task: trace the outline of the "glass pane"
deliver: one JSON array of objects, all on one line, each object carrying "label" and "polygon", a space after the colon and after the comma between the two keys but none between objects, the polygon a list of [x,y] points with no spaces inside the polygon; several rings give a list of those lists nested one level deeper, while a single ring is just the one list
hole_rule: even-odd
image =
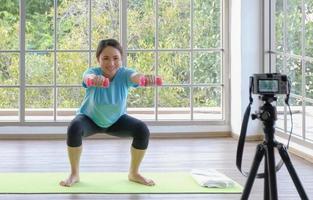
[{"label": "glass pane", "polygon": [[19,0],[1,0],[0,7],[0,33],[1,37],[0,44],[0,50],[15,50],[19,49]]},{"label": "glass pane", "polygon": [[313,1],[311,0],[307,1],[304,1],[305,7],[305,36],[304,40],[305,48],[305,52],[307,56],[313,57],[313,20]]},{"label": "glass pane", "polygon": [[283,31],[284,25],[284,15],[283,4],[284,0],[276,0],[275,19],[275,47],[277,51],[279,51],[283,52],[284,50],[284,29]]},{"label": "glass pane", "polygon": [[286,21],[287,31],[287,51],[292,54],[301,55],[301,34],[299,34],[299,30],[301,32],[302,23],[301,0],[287,0],[287,17]]},{"label": "glass pane", "polygon": [[275,124],[276,124],[276,128],[278,128],[283,131],[284,131],[285,127],[284,125],[285,117],[284,112],[285,112],[284,108],[285,110],[285,106],[284,97],[282,96],[278,96],[277,105],[276,103],[277,115],[277,120]]},{"label": "glass pane", "polygon": [[153,120],[155,119],[155,115],[154,102],[155,91],[153,87],[145,87],[141,88],[131,89],[129,92],[127,104],[128,108],[127,107],[127,112],[131,115],[140,119],[145,120]]},{"label": "glass pane", "polygon": [[[302,101],[301,99],[293,98],[294,97],[290,98],[289,102],[292,114],[293,122],[293,133],[291,134],[297,135],[302,137],[302,113],[303,115],[302,108]],[[289,110],[287,107],[287,132],[289,133],[291,130],[291,122],[290,117]]]},{"label": "glass pane", "polygon": [[284,57],[280,55],[276,55],[276,61],[275,59],[276,65],[276,71],[277,73],[281,73],[283,74],[285,73],[284,66]]},{"label": "glass pane", "polygon": [[119,5],[119,1],[115,0],[114,1],[110,0],[102,0],[100,1],[91,1],[92,11],[91,18],[92,16],[92,23],[91,21],[92,29],[91,27],[92,33],[92,49],[96,49],[99,41],[104,39],[113,38],[119,40],[120,36],[120,19],[119,21],[120,16]]},{"label": "glass pane", "polygon": [[99,64],[96,57],[96,52],[92,52],[91,55],[91,66],[96,67],[94,66],[99,66]]},{"label": "glass pane", "polygon": [[26,84],[29,85],[37,85],[42,84],[47,85],[47,84],[51,85],[54,81],[53,77],[54,71],[53,69],[54,57],[53,53],[39,53],[34,52],[30,53],[26,53]]},{"label": "glass pane", "polygon": [[25,103],[26,113],[25,120],[28,121],[49,121],[53,120],[53,89],[51,88],[26,88],[25,95]]},{"label": "glass pane", "polygon": [[57,120],[62,121],[69,121],[73,119],[75,115],[77,110],[80,106],[82,101],[83,101],[85,93],[85,89],[81,87],[79,88],[58,88],[57,91]]},{"label": "glass pane", "polygon": [[31,0],[33,1],[26,1],[26,49],[39,50],[53,49],[54,47],[54,0],[45,0],[37,1]]},{"label": "glass pane", "polygon": [[154,74],[155,68],[154,69],[155,54],[152,52],[138,52],[136,53],[129,53],[127,56],[127,66],[141,73],[146,74]]},{"label": "glass pane", "polygon": [[221,61],[221,54],[219,53],[198,52],[197,52],[194,55],[193,67],[194,69],[194,78],[193,83],[221,83],[222,72],[221,69],[222,64]]},{"label": "glass pane", "polygon": [[302,85],[301,87],[302,81],[302,69],[301,60],[299,59],[289,58],[287,61],[286,73],[288,76],[288,77],[291,82],[291,93],[297,94],[300,95],[302,94]]},{"label": "glass pane", "polygon": [[306,106],[305,108],[306,112],[305,114],[306,124],[305,122],[306,126],[306,131],[305,129],[306,134],[306,138],[312,140],[313,140],[313,122],[312,124],[313,118],[313,104],[308,102],[306,102]]},{"label": "glass pane", "polygon": [[190,53],[188,52],[160,52],[159,57],[159,64],[158,73],[162,78],[164,83],[175,84],[187,84],[191,81],[189,81],[190,77]]},{"label": "glass pane", "polygon": [[81,85],[82,83],[82,79],[83,73],[88,67],[88,53],[58,53],[57,56],[57,84],[77,84]]},{"label": "glass pane", "polygon": [[220,21],[222,13],[221,12],[221,5],[220,0],[194,0],[194,12],[193,25],[194,33],[193,31],[194,39],[194,48],[216,48],[220,47],[221,43],[221,23]]},{"label": "glass pane", "polygon": [[68,1],[64,1],[58,0],[58,11],[57,22],[58,30],[57,35],[58,49],[88,49],[88,35],[89,27],[88,29],[89,24],[88,1],[74,0]]},{"label": "glass pane", "polygon": [[158,20],[159,26],[159,48],[186,48],[190,47],[190,0],[181,0],[177,1],[167,0],[159,0],[159,16]]},{"label": "glass pane", "polygon": [[19,119],[19,89],[17,88],[0,88],[0,122],[7,121],[18,121]]},{"label": "glass pane", "polygon": [[305,78],[305,93],[307,98],[313,99],[313,64],[312,62],[308,62],[306,63]]},{"label": "glass pane", "polygon": [[18,85],[19,83],[19,54],[15,53],[0,53],[0,85]]},{"label": "glass pane", "polygon": [[163,120],[189,120],[191,119],[190,108],[190,88],[176,87],[167,87],[165,88],[160,88],[159,94],[158,111],[158,119]]},{"label": "glass pane", "polygon": [[193,103],[194,101],[193,110],[193,116],[195,120],[218,120],[223,119],[222,100],[222,88],[220,87],[211,87],[209,88],[205,87],[197,87],[193,89]]},{"label": "glass pane", "polygon": [[[128,112],[133,116],[141,119],[150,120],[154,120],[155,118],[154,100],[155,92],[154,88],[150,87],[145,87],[141,88],[131,89],[129,93],[128,100]],[[139,52],[135,53],[129,53],[127,57],[127,66],[141,73],[146,74],[154,74],[155,68],[154,70],[154,66],[155,54],[152,52]]]},{"label": "glass pane", "polygon": [[[139,48],[144,49],[150,49],[154,48],[155,40],[155,21],[154,0],[128,0],[127,22],[128,30],[128,49],[137,49]],[[140,28],[137,26],[140,25]]]}]

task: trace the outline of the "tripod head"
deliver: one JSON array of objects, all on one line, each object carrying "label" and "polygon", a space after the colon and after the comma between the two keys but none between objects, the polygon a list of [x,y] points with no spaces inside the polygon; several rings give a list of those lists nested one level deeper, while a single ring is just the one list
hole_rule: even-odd
[{"label": "tripod head", "polygon": [[275,108],[272,104],[272,102],[277,101],[277,97],[273,95],[263,95],[258,98],[264,101],[264,104],[258,108],[260,109],[255,113],[251,115],[252,119],[253,120],[257,119],[261,120],[264,124],[265,125],[274,125],[274,124],[277,119],[277,115],[276,106]]},{"label": "tripod head", "polygon": [[268,142],[272,142],[274,138],[275,128],[274,129],[275,122],[277,119],[277,112],[276,107],[272,105],[272,102],[277,101],[277,97],[272,94],[273,95],[265,95],[259,96],[259,100],[260,98],[264,103],[263,105],[259,107],[259,110],[255,113],[251,115],[252,119],[252,120],[257,119],[261,120],[263,122],[264,128],[263,128],[265,136],[265,141]]}]

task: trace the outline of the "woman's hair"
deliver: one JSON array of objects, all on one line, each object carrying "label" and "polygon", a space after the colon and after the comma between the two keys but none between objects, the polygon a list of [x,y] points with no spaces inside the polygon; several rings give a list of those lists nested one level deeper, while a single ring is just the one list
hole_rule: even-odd
[{"label": "woman's hair", "polygon": [[120,44],[117,40],[113,39],[107,39],[105,40],[101,40],[98,44],[97,50],[96,53],[96,57],[98,61],[99,59],[99,57],[103,49],[104,49],[109,46],[113,47],[119,51],[121,55],[122,56],[123,56],[123,52],[122,48]]}]

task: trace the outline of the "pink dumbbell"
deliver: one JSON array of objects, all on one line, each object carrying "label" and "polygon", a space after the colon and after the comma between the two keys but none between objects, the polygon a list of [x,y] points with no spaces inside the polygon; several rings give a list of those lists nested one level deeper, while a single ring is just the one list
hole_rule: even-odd
[{"label": "pink dumbbell", "polygon": [[162,81],[161,77],[157,76],[152,78],[154,78],[155,79],[151,81],[153,82],[151,83],[149,78],[153,77],[151,76],[141,76],[140,79],[139,85],[142,86],[155,85],[160,86],[162,85]]},{"label": "pink dumbbell", "polygon": [[[90,77],[88,77],[86,81],[87,88],[88,87],[95,86],[95,84],[92,78]],[[108,88],[106,87],[109,87],[110,81],[109,83],[109,79],[104,77],[103,80],[102,85],[101,83],[102,87]]]}]

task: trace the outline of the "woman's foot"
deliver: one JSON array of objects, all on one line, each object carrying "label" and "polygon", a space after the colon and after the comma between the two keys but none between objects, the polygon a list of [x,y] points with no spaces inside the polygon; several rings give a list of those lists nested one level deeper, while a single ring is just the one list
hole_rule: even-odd
[{"label": "woman's foot", "polygon": [[148,179],[144,177],[139,174],[129,174],[128,177],[129,181],[135,182],[141,184],[149,186],[154,186],[155,184],[153,180],[149,179]]},{"label": "woman's foot", "polygon": [[69,179],[64,180],[59,183],[61,186],[70,187],[74,184],[78,182],[79,182],[79,176],[77,175],[72,174],[67,178]]}]

